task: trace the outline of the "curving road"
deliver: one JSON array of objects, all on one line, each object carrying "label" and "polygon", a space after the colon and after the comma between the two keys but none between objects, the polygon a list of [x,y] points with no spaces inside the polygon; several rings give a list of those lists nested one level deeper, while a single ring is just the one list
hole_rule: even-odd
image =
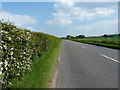
[{"label": "curving road", "polygon": [[58,70],[57,81],[56,87],[59,88],[118,88],[118,64],[120,63],[118,60],[118,50],[112,49],[107,48],[93,45],[85,44],[71,41],[63,40],[61,53],[60,58],[60,62]]}]

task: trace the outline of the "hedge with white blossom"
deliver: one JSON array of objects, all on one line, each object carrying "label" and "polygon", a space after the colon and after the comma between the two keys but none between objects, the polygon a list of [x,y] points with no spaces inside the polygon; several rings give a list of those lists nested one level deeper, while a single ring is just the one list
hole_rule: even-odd
[{"label": "hedge with white blossom", "polygon": [[30,32],[29,30],[17,28],[16,26],[9,22],[4,22],[0,21],[1,27],[0,32],[0,36],[2,36],[1,42],[0,43],[0,47],[2,60],[0,62],[0,79],[3,88],[7,88],[10,87],[11,84],[13,79],[15,79],[19,81],[22,76],[24,72],[29,71],[27,70],[31,69],[32,62],[36,56],[41,56],[43,51],[47,50],[48,48],[55,47],[57,42],[58,42],[58,38],[45,34],[36,32]]}]

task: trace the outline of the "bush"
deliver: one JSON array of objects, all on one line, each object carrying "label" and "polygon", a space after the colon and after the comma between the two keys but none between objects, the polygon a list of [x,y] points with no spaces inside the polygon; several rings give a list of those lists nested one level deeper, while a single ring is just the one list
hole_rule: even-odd
[{"label": "bush", "polygon": [[0,63],[2,66],[0,68],[1,79],[2,85],[3,88],[7,88],[11,86],[10,85],[13,79],[15,79],[19,81],[22,75],[30,69],[33,61],[36,56],[41,56],[42,54],[42,52],[46,51],[48,47],[49,48],[54,47],[57,43],[59,39],[55,37],[46,34],[35,32],[30,32],[29,30],[23,29],[18,28],[11,23],[9,22],[4,22],[0,21],[1,25],[0,33],[2,37],[1,44],[0,42],[0,47],[2,55],[2,61]]}]

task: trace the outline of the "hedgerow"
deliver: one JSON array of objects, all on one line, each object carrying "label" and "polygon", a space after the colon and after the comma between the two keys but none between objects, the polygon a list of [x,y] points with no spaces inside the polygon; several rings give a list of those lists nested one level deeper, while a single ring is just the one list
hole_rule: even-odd
[{"label": "hedgerow", "polygon": [[15,79],[19,81],[24,73],[31,69],[31,66],[33,61],[36,56],[41,56],[42,54],[42,52],[46,51],[48,48],[55,47],[59,40],[59,39],[50,35],[45,34],[37,32],[32,32],[29,30],[17,28],[16,26],[9,22],[6,22],[0,21],[1,27],[0,32],[0,36],[2,36],[2,37],[0,45],[2,60],[0,62],[1,67],[0,68],[0,79],[3,88],[9,88],[12,83],[12,80]]},{"label": "hedgerow", "polygon": [[[103,41],[103,40],[98,40],[98,41],[97,40],[96,41],[94,41],[90,39],[87,40],[87,39],[68,39],[73,41],[76,41],[76,42],[88,43],[88,44],[98,45],[98,46],[108,47],[108,48],[113,48],[113,49],[120,49],[120,43],[119,43],[119,40],[116,40],[116,42],[113,42],[111,41],[111,42],[108,42],[107,40],[106,41]],[[115,39],[119,39],[119,37]],[[114,38],[113,38],[114,39]],[[111,43],[112,42],[112,43]]]}]

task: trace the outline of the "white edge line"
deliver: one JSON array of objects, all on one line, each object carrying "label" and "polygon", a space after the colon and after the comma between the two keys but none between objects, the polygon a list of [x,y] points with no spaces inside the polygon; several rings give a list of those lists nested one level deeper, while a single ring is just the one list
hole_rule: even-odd
[{"label": "white edge line", "polygon": [[[57,69],[54,76],[51,88],[57,88],[57,83],[58,73],[60,60],[61,54],[61,49],[60,51],[60,55],[59,56]],[[61,46],[61,48],[62,48],[62,47]]]},{"label": "white edge line", "polygon": [[118,60],[114,59],[103,54],[99,54],[102,56],[115,62],[120,63]]},{"label": "white edge line", "polygon": [[57,67],[56,73],[55,73],[52,85],[51,89],[52,88],[56,88],[57,77],[58,73],[58,69]]},{"label": "white edge line", "polygon": [[81,46],[82,48],[86,48],[87,47]]}]

